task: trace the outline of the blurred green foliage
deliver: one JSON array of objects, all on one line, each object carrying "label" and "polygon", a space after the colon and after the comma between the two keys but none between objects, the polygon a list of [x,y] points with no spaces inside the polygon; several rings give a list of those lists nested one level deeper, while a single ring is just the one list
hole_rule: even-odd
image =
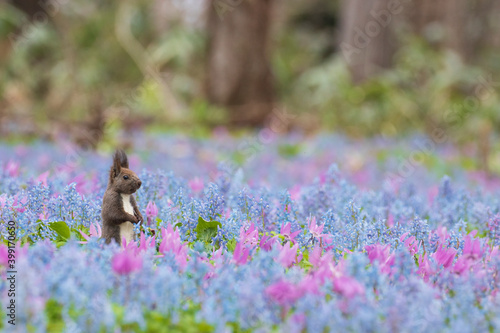
[{"label": "blurred green foliage", "polygon": [[474,135],[486,124],[492,124],[496,129],[500,123],[500,104],[497,84],[491,74],[483,70],[464,65],[456,55],[452,53],[434,51],[418,39],[411,39],[397,56],[395,68],[359,85],[352,84],[349,73],[342,59],[335,57],[302,73],[293,84],[292,92],[287,100],[289,107],[299,111],[317,114],[323,125],[330,129],[342,130],[356,136],[376,135],[391,136],[406,134],[415,130],[431,132],[436,128],[443,129],[448,135],[460,140],[468,140],[469,135]]},{"label": "blurred green foliage", "polygon": [[[0,73],[0,108],[4,119],[16,119],[18,123],[26,122],[34,135],[53,137],[58,129],[76,128],[73,133],[100,131],[104,144],[111,145],[117,132],[146,128],[152,130],[188,129],[198,135],[206,135],[216,126],[226,124],[227,112],[211,105],[204,98],[204,62],[207,34],[202,23],[188,25],[181,20],[169,20],[165,28],[159,32],[152,17],[152,2],[144,0],[120,2],[87,2],[76,0],[62,4],[46,24],[28,22],[23,13],[6,3],[0,4],[0,38],[5,46],[0,53],[0,61],[4,70]],[[444,130],[447,136],[460,143],[467,143],[471,137],[498,130],[500,119],[499,85],[495,83],[496,73],[464,65],[454,53],[435,50],[420,39],[408,36],[396,57],[394,68],[359,85],[353,84],[347,66],[340,53],[331,52],[338,8],[332,5],[327,13],[313,11],[310,19],[303,13],[304,5],[296,6],[286,12],[289,16],[274,37],[272,64],[277,84],[278,106],[300,116],[292,125],[307,131],[332,130],[359,137],[376,135],[389,136],[403,135],[416,131],[431,132],[437,128]],[[121,40],[120,31],[129,32],[136,44],[133,50]],[[327,30],[322,30],[310,22],[326,22]],[[130,22],[123,18],[127,8],[131,9]],[[177,105],[181,111],[174,117],[172,105]]]}]

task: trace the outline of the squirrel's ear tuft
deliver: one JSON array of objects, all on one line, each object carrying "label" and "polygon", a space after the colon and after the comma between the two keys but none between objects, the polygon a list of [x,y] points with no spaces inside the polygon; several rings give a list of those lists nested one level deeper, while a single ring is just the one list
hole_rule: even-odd
[{"label": "squirrel's ear tuft", "polygon": [[113,156],[113,166],[111,167],[110,174],[110,182],[113,182],[113,178],[117,177],[121,172],[122,167],[123,168],[127,168],[129,167],[128,160],[127,156],[123,150],[119,149],[118,148]]},{"label": "squirrel's ear tuft", "polygon": [[114,163],[118,163],[122,168],[129,168],[129,165],[128,158],[125,152],[121,149],[117,149],[114,156]]},{"label": "squirrel's ear tuft", "polygon": [[114,156],[113,157],[113,165],[111,169],[110,177],[110,181],[112,181],[112,179],[116,177],[120,174],[121,170],[121,165],[119,155],[115,152]]}]

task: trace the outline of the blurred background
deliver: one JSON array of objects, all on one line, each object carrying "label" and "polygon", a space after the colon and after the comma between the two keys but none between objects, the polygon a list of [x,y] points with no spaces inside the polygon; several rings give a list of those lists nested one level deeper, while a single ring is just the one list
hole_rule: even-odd
[{"label": "blurred background", "polygon": [[500,123],[500,2],[493,0],[338,0],[204,0],[133,0],[111,1],[55,0],[11,0],[0,2],[0,134],[4,142],[26,142],[41,138],[48,141],[69,140],[85,148],[104,149],[117,144],[134,145],[134,133],[180,132],[186,135],[204,137],[221,130],[239,134],[259,129],[275,134],[297,132],[303,135],[332,132],[358,139],[375,137],[383,139],[400,138],[424,133],[437,144],[445,141],[474,154],[473,167],[485,171],[500,170],[497,140]]}]

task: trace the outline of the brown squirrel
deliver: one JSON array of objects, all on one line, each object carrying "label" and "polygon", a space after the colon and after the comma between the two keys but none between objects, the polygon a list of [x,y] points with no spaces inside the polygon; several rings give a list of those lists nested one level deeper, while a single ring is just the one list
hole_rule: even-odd
[{"label": "brown squirrel", "polygon": [[110,170],[108,185],[103,197],[102,210],[102,216],[103,228],[102,236],[108,245],[113,239],[120,245],[124,237],[128,243],[135,239],[134,226],[133,224],[142,223],[143,219],[133,195],[141,186],[142,183],[137,174],[130,170],[127,156],[123,150],[119,149],[115,153],[113,157],[113,164]]}]

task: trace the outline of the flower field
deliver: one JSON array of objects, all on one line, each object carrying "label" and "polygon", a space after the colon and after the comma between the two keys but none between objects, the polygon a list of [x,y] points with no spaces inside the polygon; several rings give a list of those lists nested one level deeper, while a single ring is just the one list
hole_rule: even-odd
[{"label": "flower field", "polygon": [[[260,137],[230,140],[225,132],[216,132],[210,140],[170,137],[140,136],[129,151],[130,168],[136,171],[143,184],[135,196],[145,220],[142,226],[136,226],[136,242],[106,245],[101,235],[101,202],[107,183],[112,155],[78,150],[71,145],[37,142],[27,145],[0,145],[0,274],[1,330],[24,332],[453,332],[500,332],[500,217],[499,182],[467,167],[469,156],[447,144],[424,151],[413,141],[399,143],[388,141],[359,142],[331,135],[307,139],[293,136],[264,142]],[[8,325],[9,260],[15,252],[16,286],[16,326]],[[9,248],[9,221],[14,221],[16,247]],[[424,157],[415,163],[417,153]]]}]

